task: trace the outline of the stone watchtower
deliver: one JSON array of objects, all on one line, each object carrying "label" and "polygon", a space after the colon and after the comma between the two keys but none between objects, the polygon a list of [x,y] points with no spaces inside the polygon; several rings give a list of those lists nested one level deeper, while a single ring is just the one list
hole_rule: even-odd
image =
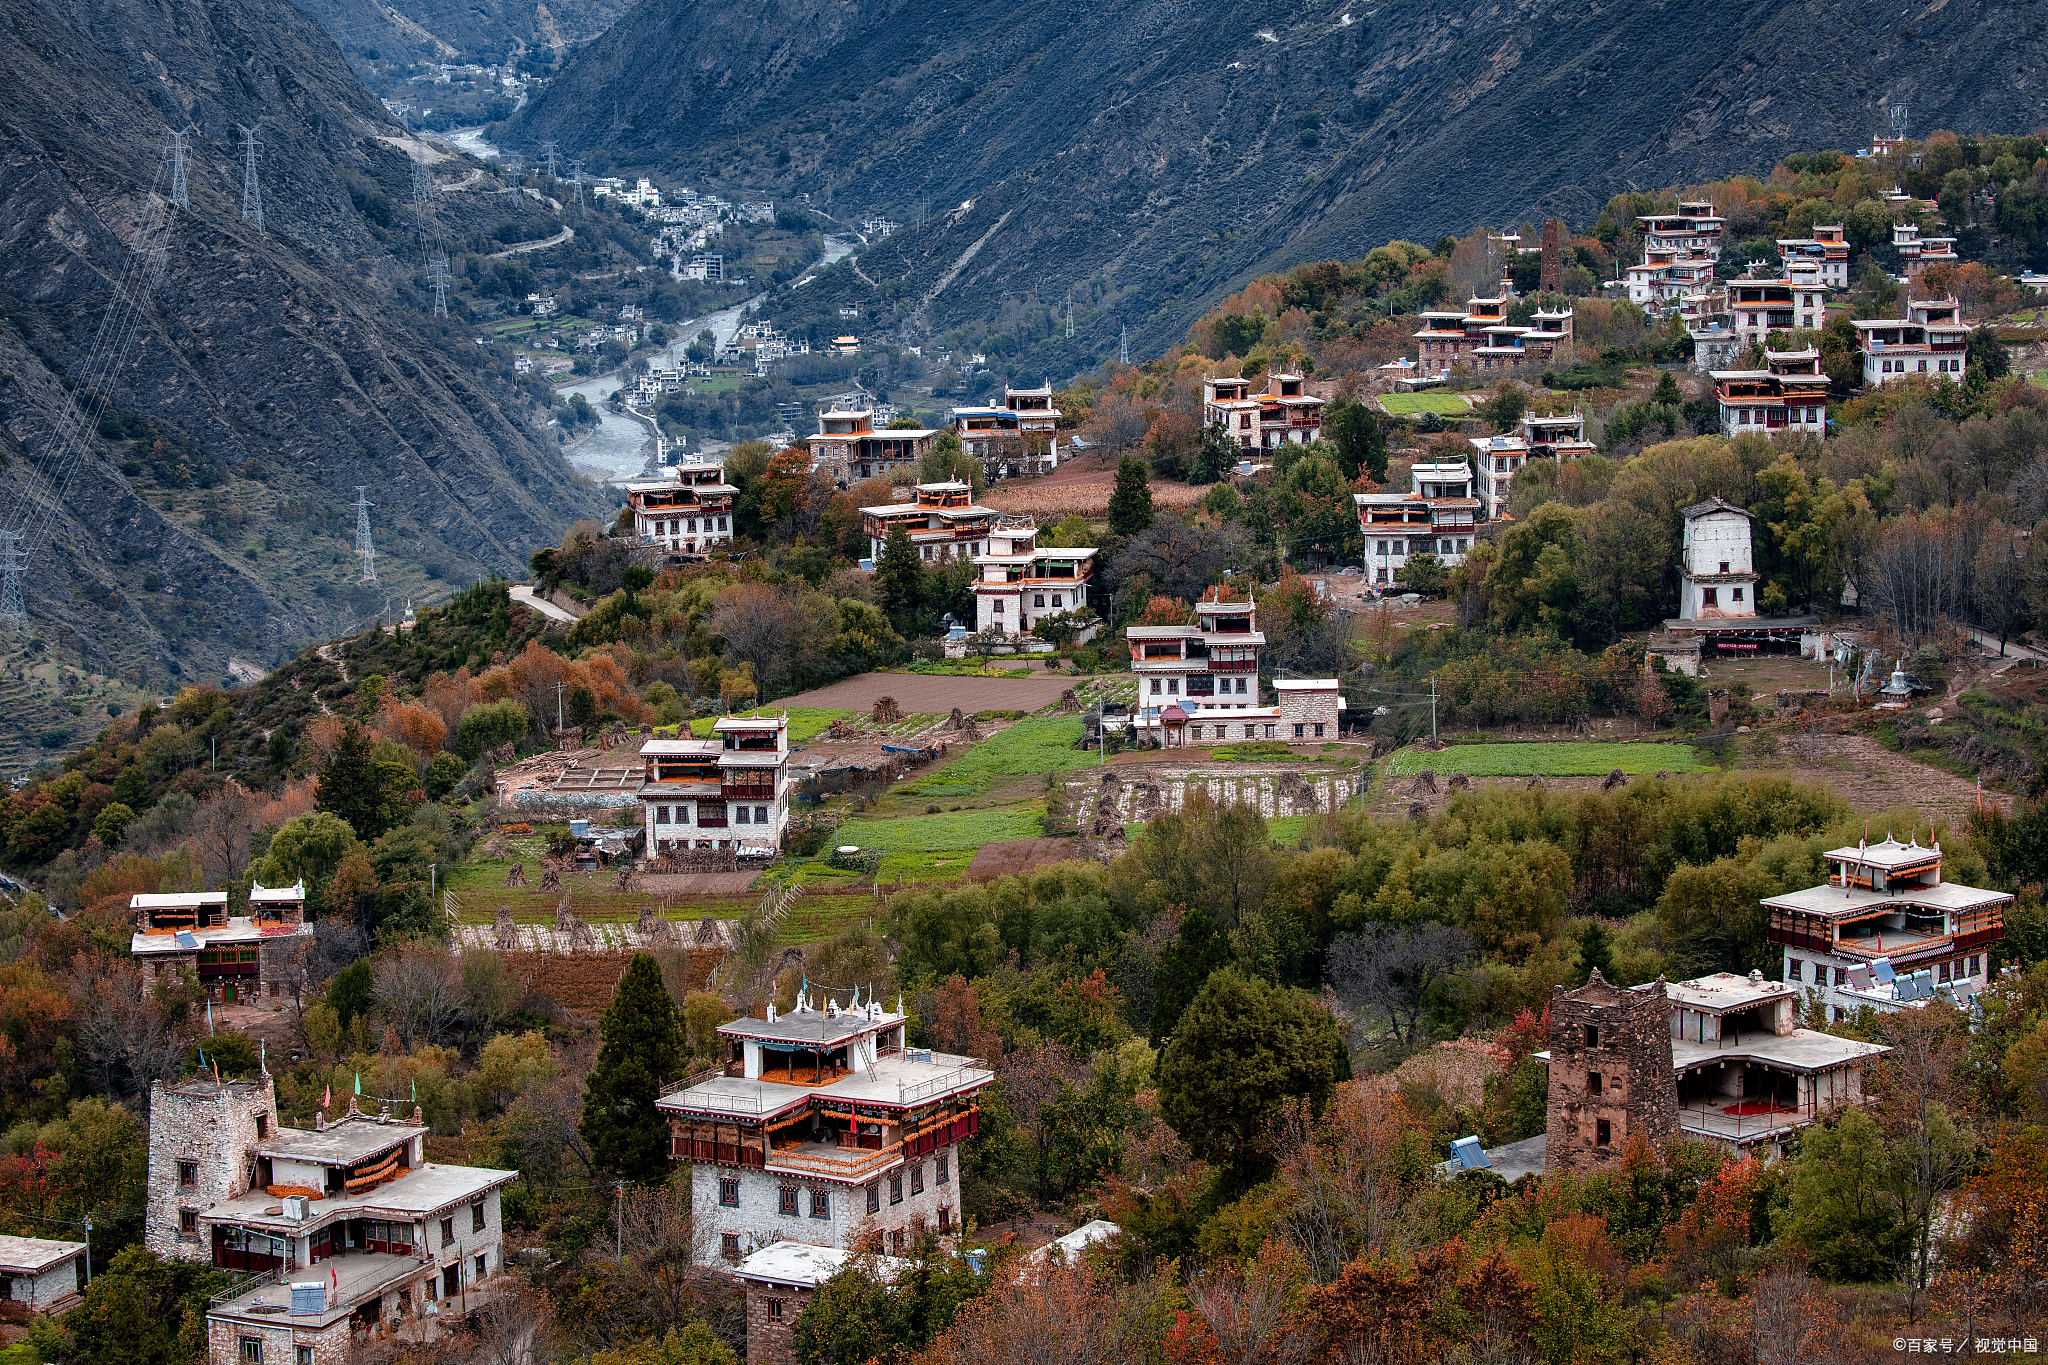
[{"label": "stone watchtower", "polygon": [[239,1198],[268,1178],[259,1167],[257,1146],[274,1139],[276,1105],[273,1079],[265,1073],[259,1080],[217,1083],[210,1077],[196,1077],[172,1084],[154,1081],[151,1090],[149,1164],[143,1244],[166,1259],[209,1260],[212,1252],[201,1240],[197,1216],[217,1203]]},{"label": "stone watchtower", "polygon": [[1650,987],[1630,990],[1611,985],[1596,968],[1585,986],[1571,992],[1557,986],[1551,1004],[1546,1172],[1588,1173],[1613,1167],[1631,1137],[1639,1134],[1655,1148],[1677,1133],[1677,1106],[1670,1032],[1670,1009],[1662,977]]}]

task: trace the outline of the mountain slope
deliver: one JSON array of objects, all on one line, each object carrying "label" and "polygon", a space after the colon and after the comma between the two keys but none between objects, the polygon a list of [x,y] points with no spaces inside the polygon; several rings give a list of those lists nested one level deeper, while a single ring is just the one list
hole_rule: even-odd
[{"label": "mountain slope", "polygon": [[[0,126],[0,453],[9,457],[0,505],[17,525],[22,502],[50,506],[59,493],[36,475],[66,395],[58,380],[84,365],[160,171],[161,129],[195,124],[189,210],[173,216],[164,271],[110,398],[119,411],[101,427],[56,515],[49,543],[32,546],[26,600],[36,629],[61,655],[154,687],[226,671],[232,658],[259,672],[305,640],[341,634],[366,619],[484,572],[513,569],[572,518],[602,505],[526,418],[529,398],[476,359],[464,329],[422,316],[422,249],[374,225],[356,205],[405,198],[411,169],[394,125],[309,17],[281,0],[20,0],[7,8],[0,74],[12,96]],[[235,125],[261,125],[264,232],[241,219]],[[374,501],[380,585],[362,585],[349,552],[357,485]],[[433,209],[435,229],[458,234],[505,211],[449,192]]]},{"label": "mountain slope", "polygon": [[304,0],[302,7],[351,55],[375,53],[387,61],[406,53],[428,61],[488,56],[494,59],[531,49],[561,53],[603,33],[629,6],[622,0],[491,0]]},{"label": "mountain slope", "polygon": [[1610,194],[1768,166],[1788,150],[1865,144],[1889,99],[1911,103],[1916,128],[2023,129],[2048,116],[2038,72],[2048,39],[2022,3],[1851,7],[1827,0],[1704,10],[1670,0],[1376,6],[1328,0],[1307,7],[1189,0],[1123,7],[1040,0],[1017,7],[980,0],[785,0],[742,11],[695,1],[647,0],[569,62],[553,86],[506,125],[513,142],[550,138],[689,177],[813,196],[840,219],[973,205],[892,243],[918,302],[1000,218],[1004,223],[918,316],[938,328],[1030,291],[1050,302],[1075,289],[1082,336],[1059,358],[1078,362],[1110,352],[1122,322],[1149,351],[1178,336],[1202,309],[1256,270],[1550,212],[1586,222]]}]

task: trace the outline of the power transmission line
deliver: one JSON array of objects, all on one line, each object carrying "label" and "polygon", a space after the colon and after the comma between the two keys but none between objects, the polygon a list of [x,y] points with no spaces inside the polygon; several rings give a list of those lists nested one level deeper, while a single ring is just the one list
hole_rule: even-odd
[{"label": "power transmission line", "polygon": [[1120,329],[1120,364],[1130,365],[1130,356],[1128,344],[1128,328],[1125,326]]},{"label": "power transmission line", "polygon": [[254,222],[259,232],[263,231],[263,217],[260,188],[256,168],[256,153],[261,144],[254,127],[237,125],[241,134],[245,170],[242,195],[241,220]]},{"label": "power transmission line", "polygon": [[584,206],[584,189],[583,170],[586,163],[581,159],[570,159],[569,166],[572,174],[576,205],[580,208]]},{"label": "power transmission line", "polygon": [[550,178],[557,178],[557,142],[550,140],[543,143],[543,158],[546,164],[547,173]]},{"label": "power transmission line", "polygon": [[361,582],[369,584],[377,583],[374,567],[374,556],[368,512],[373,505],[366,500],[366,486],[358,486],[357,518],[355,548],[362,558],[362,575]]},{"label": "power transmission line", "polygon": [[1074,333],[1072,293],[1069,293],[1065,301],[1065,339],[1072,339]]},{"label": "power transmission line", "polygon": [[26,554],[20,547],[20,532],[0,529],[0,622],[11,626],[25,635],[28,631],[28,621],[23,600],[21,581],[26,565]]},{"label": "power transmission line", "polygon": [[448,314],[446,299],[448,280],[448,261],[445,255],[434,258],[429,264],[431,285],[435,293],[435,316],[445,318]]}]

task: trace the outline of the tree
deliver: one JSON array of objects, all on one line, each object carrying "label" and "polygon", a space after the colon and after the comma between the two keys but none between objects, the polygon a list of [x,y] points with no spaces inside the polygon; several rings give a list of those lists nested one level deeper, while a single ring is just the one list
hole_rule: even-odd
[{"label": "tree", "polygon": [[1115,486],[1108,508],[1108,529],[1112,535],[1128,536],[1144,530],[1152,524],[1155,515],[1149,481],[1149,471],[1145,462],[1134,454],[1126,454],[1119,461]]},{"label": "tree", "polygon": [[356,832],[345,819],[328,811],[317,811],[288,820],[273,836],[265,856],[251,868],[254,880],[268,886],[289,886],[303,880],[307,890],[309,909],[317,913],[329,908],[326,895],[330,881],[348,853],[357,846]]},{"label": "tree", "polygon": [[1496,395],[1480,404],[1477,411],[1498,431],[1507,432],[1517,425],[1528,406],[1528,392],[1510,380],[1502,384]]},{"label": "tree", "polygon": [[1661,375],[1650,400],[1654,404],[1673,406],[1680,406],[1684,400],[1673,371],[1665,370]]},{"label": "tree", "polygon": [[319,774],[315,810],[331,813],[347,823],[358,838],[373,839],[383,832],[381,815],[384,798],[383,786],[373,760],[371,739],[353,720],[345,725],[341,736]]},{"label": "tree", "polygon": [[1340,396],[1329,403],[1324,416],[1324,437],[1334,445],[1340,466],[1347,480],[1355,480],[1363,473],[1377,484],[1384,485],[1388,477],[1388,454],[1385,436],[1374,413],[1365,403]]},{"label": "tree", "polygon": [[1578,936],[1579,966],[1575,976],[1579,985],[1585,984],[1593,971],[1598,970],[1606,980],[1616,980],[1616,969],[1613,957],[1611,934],[1597,921],[1588,920]]},{"label": "tree", "polygon": [[682,1057],[684,1037],[679,1010],[663,984],[658,961],[648,953],[637,953],[627,968],[601,1026],[602,1044],[586,1084],[580,1130],[598,1169],[635,1182],[659,1183],[668,1173],[668,1126],[655,1104],[663,1081],[673,1078]]},{"label": "tree", "polygon": [[473,763],[486,752],[517,741],[532,727],[531,717],[525,706],[509,697],[496,702],[472,706],[463,712],[457,726],[456,751]]},{"label": "tree", "polygon": [[881,557],[876,565],[875,582],[877,591],[897,630],[906,634],[913,630],[916,613],[922,604],[924,573],[917,549],[904,525],[900,522],[892,525],[884,542]]},{"label": "tree", "polygon": [[1302,1102],[1311,1113],[1320,1114],[1337,1082],[1350,1076],[1346,1051],[1328,1011],[1307,995],[1247,978],[1228,967],[1213,974],[1185,1011],[1159,1063],[1160,1114],[1197,1156],[1222,1166],[1239,1189],[1262,1180],[1273,1165],[1269,1131],[1288,1102]]},{"label": "tree", "polygon": [[1471,934],[1461,928],[1429,922],[1409,929],[1378,921],[1332,941],[1329,953],[1329,977],[1339,997],[1355,1007],[1383,1012],[1397,1042],[1418,1042],[1422,1012],[1445,977],[1476,954]]},{"label": "tree", "polygon": [[77,1365],[185,1365],[204,1354],[206,1346],[205,1312],[209,1296],[227,1286],[230,1277],[200,1264],[160,1259],[143,1248],[131,1246],[116,1254],[110,1266],[94,1278],[80,1307],[65,1316],[62,1359]]}]

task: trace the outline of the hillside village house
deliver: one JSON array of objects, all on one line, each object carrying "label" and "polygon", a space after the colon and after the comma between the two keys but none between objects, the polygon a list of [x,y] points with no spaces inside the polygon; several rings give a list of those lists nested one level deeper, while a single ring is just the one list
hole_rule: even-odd
[{"label": "hillside village house", "polygon": [[[773,1241],[733,1264],[731,1273],[744,1287],[746,1306],[746,1359],[749,1365],[796,1365],[793,1336],[796,1320],[817,1290],[858,1254],[852,1251],[791,1240]],[[875,1256],[870,1261],[873,1272],[885,1283],[892,1282],[909,1263],[895,1257]]]},{"label": "hillside village house", "polygon": [[1760,370],[1710,370],[1714,385],[1720,432],[1727,437],[1756,432],[1774,439],[1782,433],[1826,435],[1826,397],[1831,378],[1820,369],[1820,352],[1810,347],[1804,350],[1767,352],[1767,368]]},{"label": "hillside village house", "polygon": [[1816,224],[1810,229],[1812,237],[1800,239],[1777,239],[1775,244],[1788,269],[1796,264],[1807,263],[1816,267],[1820,283],[1824,288],[1844,289],[1848,287],[1849,250],[1843,224],[1824,225]]},{"label": "hillside village house", "polygon": [[1949,237],[1922,236],[1916,222],[1894,224],[1893,245],[1901,256],[1904,272],[1908,279],[1917,279],[1929,266],[1957,263],[1960,259],[1955,248],[1956,238]]},{"label": "hillside village house", "polygon": [[699,850],[730,850],[737,856],[774,856],[788,816],[788,723],[786,714],[764,715],[722,716],[713,723],[711,738],[654,738],[642,743],[643,777],[635,794],[642,808],[647,850],[652,854]]},{"label": "hillside village house", "polygon": [[[1092,547],[1039,547],[1034,518],[1005,516],[987,530],[979,552],[972,557],[978,572],[973,588],[976,601],[975,631],[995,630],[1013,638],[1027,634],[1041,618],[1090,608],[1090,587],[1098,551]],[[1077,638],[1083,642],[1094,637],[1092,624]]]},{"label": "hillside village house", "polygon": [[1825,885],[1764,899],[1770,941],[1783,949],[1783,980],[1822,1009],[1829,1020],[1841,1020],[1866,1007],[1888,1013],[1942,999],[1964,1005],[1991,980],[1990,949],[2004,938],[2003,912],[2012,895],[1943,881],[1941,846],[1919,847],[1916,836],[1903,844],[1888,835],[1884,840],[1826,852],[1830,875]]},{"label": "hillside village house", "polygon": [[808,441],[814,468],[827,472],[842,486],[860,480],[907,470],[914,472],[923,456],[931,451],[937,434],[936,430],[907,428],[881,431],[873,430],[873,410],[832,410],[821,412],[819,432]]},{"label": "hillside village house", "polygon": [[0,1303],[12,1303],[33,1314],[62,1313],[77,1305],[87,1282],[86,1243],[14,1236],[0,1236]]},{"label": "hillside village house", "polygon": [[314,928],[305,918],[303,882],[290,887],[270,888],[255,883],[250,889],[246,916],[229,916],[226,891],[134,894],[130,908],[136,919],[130,953],[141,969],[144,992],[154,990],[163,972],[180,972],[196,978],[212,1003],[245,1005],[263,997],[295,995],[302,982],[304,953],[310,945]]},{"label": "hillside village house", "polygon": [[672,554],[701,554],[731,542],[735,487],[725,483],[722,463],[690,463],[676,465],[664,478],[627,483],[626,490],[636,539]]},{"label": "hillside village house", "polygon": [[1423,327],[1413,334],[1417,343],[1419,371],[1433,376],[1462,363],[1475,370],[1499,370],[1531,362],[1547,362],[1568,357],[1573,338],[1573,312],[1569,307],[1558,311],[1537,310],[1524,325],[1512,322],[1506,317],[1506,295],[1498,297],[1469,299],[1465,310],[1431,310],[1422,312]]},{"label": "hillside village house", "polygon": [[[1506,514],[1508,494],[1516,472],[1531,459],[1563,461],[1597,453],[1597,446],[1584,438],[1584,415],[1576,407],[1570,415],[1539,415],[1526,411],[1515,433],[1490,437],[1468,438],[1474,449],[1473,465],[1477,472],[1476,486],[1481,520],[1496,520]],[[1462,549],[1451,552],[1462,555]]]},{"label": "hillside village house", "polygon": [[1320,439],[1324,399],[1309,394],[1302,375],[1276,372],[1269,375],[1265,394],[1251,394],[1249,379],[1229,377],[1204,380],[1204,426],[1221,425],[1230,440],[1242,449],[1274,449],[1289,442],[1300,444]]},{"label": "hillside village house", "polygon": [[955,407],[951,411],[954,430],[966,453],[981,461],[989,479],[1036,476],[1056,468],[1059,459],[1056,429],[1062,414],[1052,403],[1052,388],[1048,385],[1033,389],[1006,388],[1004,406]]},{"label": "hillside village house", "polygon": [[922,561],[933,562],[976,557],[985,551],[990,532],[1006,519],[1002,513],[975,503],[971,484],[955,481],[915,485],[911,502],[862,507],[863,532],[869,543],[870,558],[879,562],[889,534],[899,526],[907,532]]},{"label": "hillside village house", "polygon": [[1726,308],[1733,318],[1733,330],[1741,343],[1761,342],[1773,332],[1800,329],[1819,330],[1825,323],[1825,287],[1821,284],[1818,266],[1809,262],[1791,262],[1784,278],[1758,279],[1745,276],[1726,283]]},{"label": "hillside village house", "polygon": [[899,1253],[927,1230],[948,1236],[958,1230],[961,1198],[958,1144],[979,1130],[978,1093],[995,1078],[984,1060],[907,1047],[907,1017],[872,1000],[841,1008],[829,997],[821,1010],[802,997],[792,1012],[732,1020],[718,1029],[723,1057],[715,1071],[657,1101],[670,1123],[673,1158],[690,1164],[690,1186],[700,1262],[732,1264],[779,1241],[847,1251],[869,1239]]},{"label": "hillside village house", "polygon": [[1482,500],[1472,495],[1473,475],[1465,463],[1418,463],[1411,468],[1411,490],[1406,494],[1391,492],[1353,495],[1364,537],[1365,569],[1374,584],[1391,585],[1413,554],[1433,553],[1447,568],[1461,564],[1470,547]]},{"label": "hillside village house", "polygon": [[311,1131],[279,1126],[274,1082],[267,1073],[255,1080],[217,1082],[210,1077],[152,1085],[144,1245],[159,1256],[263,1275],[209,1301],[206,1311],[208,1365],[339,1365],[361,1343],[385,1337],[429,1338],[477,1304],[502,1271],[501,1191],[518,1172],[428,1163],[418,1109],[409,1123],[350,1111],[330,1122],[322,1112]]},{"label": "hillside village house", "polygon": [[1959,382],[1964,372],[1970,326],[1962,320],[1960,303],[1951,295],[1937,300],[1908,299],[1905,318],[1856,320],[1852,323],[1858,334],[1863,362],[1863,383],[1870,388],[1894,382],[1908,374],[1943,375]]},{"label": "hillside village house", "polygon": [[1678,983],[1659,980],[1628,989],[1612,985],[1596,969],[1585,987],[1553,990],[1548,1051],[1537,1055],[1549,1071],[1545,1171],[1581,1174],[1617,1170],[1631,1138],[1640,1136],[1656,1147],[1681,1136],[1740,1151],[1782,1154],[1797,1131],[1864,1097],[1866,1067],[1889,1048],[1794,1027],[1798,991],[1785,983],[1721,973]]},{"label": "hillside village house", "polygon": [[1747,511],[1718,497],[1682,509],[1680,620],[1754,617],[1756,575],[1752,554],[1752,517]]}]

